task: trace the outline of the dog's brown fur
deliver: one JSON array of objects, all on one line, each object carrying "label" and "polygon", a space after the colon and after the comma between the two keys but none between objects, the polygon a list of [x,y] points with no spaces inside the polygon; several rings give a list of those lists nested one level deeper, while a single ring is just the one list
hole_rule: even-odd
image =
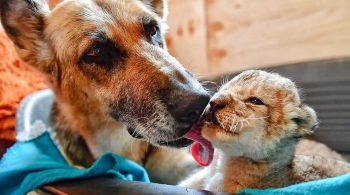
[{"label": "dog's brown fur", "polygon": [[216,149],[215,158],[210,166],[181,183],[182,186],[200,188],[215,191],[236,192],[245,188],[262,188],[281,187],[300,182],[332,177],[350,172],[350,164],[342,161],[315,156],[295,155],[295,146],[304,135],[313,133],[314,128],[317,123],[317,119],[315,111],[307,105],[302,104],[297,89],[292,81],[277,74],[253,70],[243,72],[222,87],[212,98],[210,108],[205,113],[210,119],[203,125],[202,136],[210,141]]},{"label": "dog's brown fur", "polygon": [[[50,11],[44,0],[3,0],[1,4],[1,18],[4,28],[15,44],[18,52],[25,61],[51,76],[52,85],[56,98],[52,114],[53,127],[62,151],[73,165],[89,166],[101,154],[108,151],[114,152],[139,163],[147,168],[154,182],[174,183],[195,166],[184,151],[172,151],[153,147],[147,144],[185,146],[192,142],[181,137],[196,119],[191,122],[179,122],[178,118],[193,104],[199,105],[196,111],[202,111],[210,97],[196,79],[187,71],[168,53],[164,42],[165,22],[167,7],[166,1],[160,0],[66,0]],[[135,140],[127,132],[136,137],[142,137],[144,140]],[[202,99],[202,105],[198,104],[198,99]]]}]

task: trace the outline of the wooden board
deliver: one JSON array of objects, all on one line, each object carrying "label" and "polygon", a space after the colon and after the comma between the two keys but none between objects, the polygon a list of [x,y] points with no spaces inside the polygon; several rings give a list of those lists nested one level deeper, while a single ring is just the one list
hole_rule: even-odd
[{"label": "wooden board", "polygon": [[333,58],[345,56],[350,56],[350,0],[339,0],[335,1],[325,0],[252,0],[248,1],[242,0],[206,0],[206,5],[208,36],[208,59],[209,67],[208,72],[201,73],[209,77],[216,76],[225,73],[232,72],[244,69],[266,67],[266,66],[319,59]]}]

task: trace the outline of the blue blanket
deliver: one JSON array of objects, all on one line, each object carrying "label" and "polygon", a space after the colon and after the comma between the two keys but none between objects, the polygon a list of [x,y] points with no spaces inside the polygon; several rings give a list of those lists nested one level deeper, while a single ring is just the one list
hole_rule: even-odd
[{"label": "blue blanket", "polygon": [[255,189],[249,189],[243,190],[238,194],[261,195],[265,194],[274,195],[288,194],[299,195],[343,195],[350,194],[350,173],[345,175],[332,178],[302,183],[289,186],[284,188],[272,189],[259,190]]},{"label": "blue blanket", "polygon": [[145,170],[137,164],[114,154],[109,153],[103,155],[89,168],[85,169],[81,169],[68,165],[55,145],[50,138],[49,133],[45,133],[40,136],[30,141],[17,143],[9,149],[0,162],[0,194],[24,194],[37,188],[45,184],[60,180],[71,179],[83,179],[100,176],[106,176],[126,180],[149,182],[148,176]]}]

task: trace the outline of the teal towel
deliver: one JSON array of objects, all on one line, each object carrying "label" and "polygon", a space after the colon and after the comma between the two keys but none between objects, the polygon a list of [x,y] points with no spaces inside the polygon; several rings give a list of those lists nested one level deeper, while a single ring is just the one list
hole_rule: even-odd
[{"label": "teal towel", "polygon": [[100,176],[106,176],[126,180],[149,182],[148,176],[146,172],[142,167],[135,163],[117,155],[109,153],[102,155],[90,168],[82,169],[70,166],[64,159],[54,143],[52,141],[48,133],[47,132],[32,140],[24,142],[18,142],[8,150],[0,162],[0,194],[24,194],[37,188],[45,184],[66,179],[83,179]]},{"label": "teal towel", "polygon": [[332,178],[308,182],[297,184],[282,188],[270,189],[263,190],[251,189],[242,190],[239,194],[260,195],[266,195],[264,194],[273,195],[281,195],[285,194],[302,195],[341,195],[350,194],[350,172],[348,174]]}]

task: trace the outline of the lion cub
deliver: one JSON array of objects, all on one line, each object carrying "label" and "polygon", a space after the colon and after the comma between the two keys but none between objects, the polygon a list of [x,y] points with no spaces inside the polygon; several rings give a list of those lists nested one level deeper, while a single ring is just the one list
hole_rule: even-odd
[{"label": "lion cub", "polygon": [[[207,167],[181,183],[180,186],[204,189],[213,191],[236,192],[245,188],[258,188],[281,187],[300,182],[335,176],[350,172],[350,165],[344,162],[318,157],[294,155],[296,143],[305,135],[312,134],[318,123],[315,111],[307,105],[302,104],[296,86],[292,81],[277,74],[256,70],[250,70],[242,73],[226,84],[215,94],[205,112],[200,135],[214,146],[215,152],[212,163]],[[199,155],[197,162],[201,160],[200,154],[214,150],[199,147],[201,151],[191,153]],[[211,162],[210,158],[202,158],[209,159],[204,162]]]}]

